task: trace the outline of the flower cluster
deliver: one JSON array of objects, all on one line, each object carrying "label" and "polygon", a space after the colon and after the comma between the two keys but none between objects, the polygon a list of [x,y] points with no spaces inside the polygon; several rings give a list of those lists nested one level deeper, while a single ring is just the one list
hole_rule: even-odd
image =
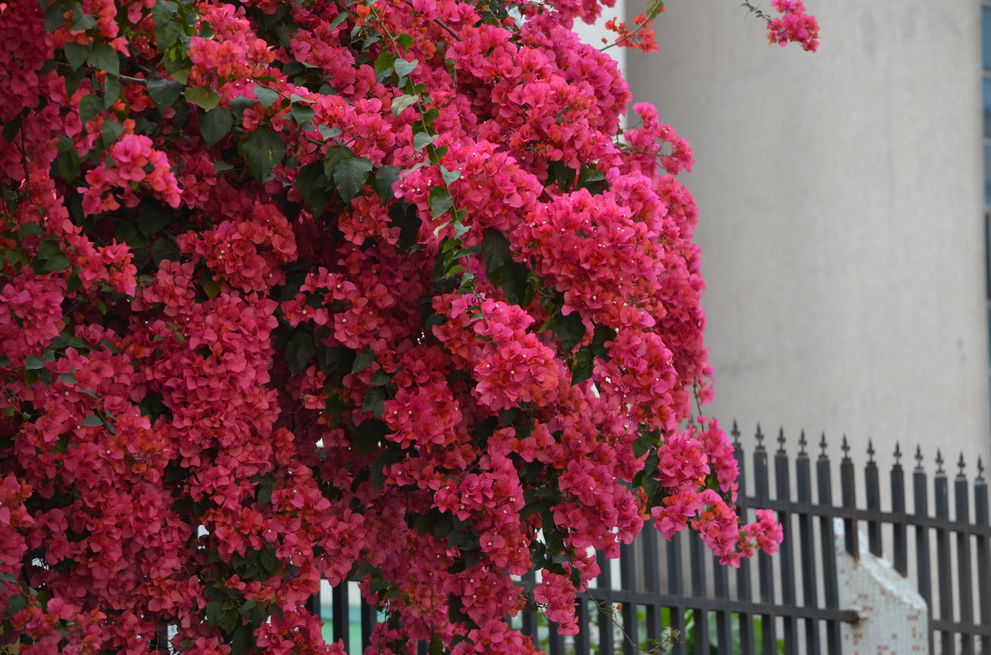
[{"label": "flower cluster", "polygon": [[771,4],[782,16],[774,18],[768,22],[768,41],[772,44],[778,43],[783,47],[790,42],[795,42],[800,44],[804,50],[814,52],[818,47],[819,27],[815,18],[805,12],[805,8],[802,0],[771,0]]},{"label": "flower cluster", "polygon": [[[575,597],[600,572],[594,550],[614,558],[650,519],[665,538],[690,528],[726,563],[778,547],[782,533],[769,512],[745,526],[735,512],[738,466],[719,424],[693,416],[693,405],[710,397],[699,252],[691,237],[699,213],[677,174],[692,167],[692,151],[649,105],[635,105],[643,125],[623,133],[619,123],[632,96],[614,61],[573,34],[574,19],[593,20],[611,0],[334,2],[266,0],[90,0],[41,8],[36,0],[5,0],[0,12],[0,436],[0,641],[19,641],[20,653],[147,653],[167,648],[193,655],[243,653],[342,653],[343,644],[326,645],[307,601],[322,584],[358,580],[364,597],[389,617],[372,631],[372,652],[408,655],[434,637],[455,655],[538,652],[507,620],[535,602],[565,631],[575,631]],[[799,2],[777,0],[773,37],[813,47],[818,33]],[[650,21],[643,15],[632,30],[614,24],[623,41],[651,50]],[[533,571],[541,582],[529,593],[518,580]]]}]

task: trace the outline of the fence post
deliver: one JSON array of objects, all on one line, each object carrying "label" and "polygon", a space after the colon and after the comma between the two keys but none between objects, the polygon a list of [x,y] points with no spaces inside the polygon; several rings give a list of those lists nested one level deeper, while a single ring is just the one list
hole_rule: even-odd
[{"label": "fence post", "polygon": [[676,596],[679,600],[679,604],[669,608],[671,628],[679,632],[679,638],[673,643],[672,654],[677,655],[686,655],[687,651],[686,642],[684,592],[684,586],[682,576],[683,565],[680,545],[683,533],[678,533],[673,535],[668,544],[668,591],[671,596]]},{"label": "fence post", "polygon": [[905,510],[905,499],[904,472],[900,460],[902,456],[899,445],[896,441],[895,450],[893,454],[895,461],[890,473],[892,512],[900,517],[893,524],[893,534],[894,568],[903,576],[907,576],[908,571],[907,538],[907,524]]},{"label": "fence post", "polygon": [[[826,608],[839,610],[839,598],[835,541],[831,512],[820,517],[821,550],[823,558],[824,597]],[[827,444],[823,433],[820,443],[821,452],[817,461],[818,502],[821,507],[832,510],[831,477],[830,464],[826,451]],[[829,655],[840,655],[840,622],[832,619],[827,621],[827,643]]]},{"label": "fence post", "polygon": [[879,476],[877,464],[874,460],[875,451],[869,438],[867,452],[869,458],[864,470],[865,480],[865,488],[867,508],[875,517],[868,519],[868,533],[869,549],[872,554],[879,557],[883,556],[881,525],[876,513],[880,512],[880,505]]},{"label": "fence post", "polygon": [[[804,510],[798,517],[799,524],[803,587],[803,599],[805,607],[815,607],[818,602],[816,565],[812,515]],[[800,450],[796,462],[796,475],[798,499],[801,503],[811,505],[811,477],[809,456],[806,451],[807,442],[803,429],[799,440]],[[815,618],[805,619],[806,650],[809,655],[819,655],[820,651],[819,621]]]},{"label": "fence post", "polygon": [[[950,557],[949,532],[945,525],[936,527],[937,562],[939,593],[940,621],[950,621],[950,627],[941,631],[941,645],[943,654],[954,652],[954,632],[952,623],[954,618],[952,587],[952,570]],[[937,450],[936,464],[938,468],[934,476],[934,493],[936,517],[945,521],[949,522],[949,504],[948,477],[942,466],[944,462],[940,450]]]},{"label": "fence post", "polygon": [[[929,649],[931,653],[935,652],[934,647],[931,578],[930,552],[928,534],[928,527],[923,523],[918,523],[915,528],[917,569],[919,592],[929,608],[929,622],[928,629],[930,637]],[[923,457],[921,453],[921,446],[917,446],[917,451],[915,457],[917,464],[913,472],[914,502],[914,513],[916,517],[928,518],[927,476],[922,465]]]},{"label": "fence post", "polygon": [[[780,511],[777,517],[782,527],[783,538],[777,558],[780,572],[782,603],[787,606],[794,606],[796,601],[794,563],[792,539],[791,512]],[[778,438],[779,447],[775,455],[776,494],[779,501],[790,502],[790,486],[789,463],[785,447],[785,438],[781,427]],[[785,652],[789,654],[798,653],[797,620],[793,617],[783,618]]]},{"label": "fence post", "polygon": [[[738,511],[741,521],[745,523],[747,518],[746,496],[747,492],[745,458],[742,446],[739,440],[740,434],[735,420],[731,433],[734,438],[734,456],[737,462],[739,470],[738,481]],[[751,613],[742,611],[738,615],[741,655],[754,655],[755,649],[753,622],[753,617]],[[737,596],[743,602],[748,603],[752,600],[752,595],[749,560],[743,558],[737,571]]]},{"label": "fence post", "polygon": [[[976,549],[978,572],[978,591],[982,626],[991,625],[991,550],[986,532],[982,532],[976,536]],[[977,476],[974,483],[975,509],[975,522],[977,526],[989,526],[988,486],[983,476],[983,466],[981,458],[977,460]],[[981,652],[985,654],[991,653],[991,636],[981,635]]]},{"label": "fence post", "polygon": [[[658,562],[659,562],[658,544],[657,540],[659,535],[652,521],[647,521],[640,537],[643,548],[644,580],[644,588],[648,593],[659,594],[660,590]],[[652,603],[646,606],[646,626],[648,639],[659,640],[663,628],[660,609],[657,604]],[[588,650],[586,650],[575,655],[588,655]]]},{"label": "fence post", "polygon": [[[706,557],[706,547],[702,540],[693,534],[689,534],[690,570],[691,568],[692,593],[695,598],[705,598],[707,593],[705,571]],[[693,609],[694,625],[694,650],[697,655],[709,655],[709,647],[708,612],[697,607]]]},{"label": "fence post", "polygon": [[854,466],[849,456],[850,447],[844,434],[841,448],[844,454],[840,468],[842,504],[848,515],[844,517],[845,543],[846,551],[856,559],[859,558],[859,536],[856,515],[856,498],[854,478]]},{"label": "fence post", "polygon": [[[599,645],[599,655],[614,655],[613,630],[613,622],[612,617],[614,610],[614,604],[610,601],[599,601],[598,611]],[[612,592],[612,580],[610,562],[603,552],[598,552],[597,561],[601,571],[597,577],[597,587]]]},{"label": "fence post", "polygon": [[[967,479],[964,472],[965,463],[962,451],[958,463],[959,470],[954,483],[955,509],[955,521],[960,525],[956,532],[960,614],[960,623],[964,626],[973,627],[973,598],[972,575],[969,526],[970,522]],[[969,632],[961,632],[960,639],[960,652],[964,655],[974,655],[974,644],[973,635]]]},{"label": "fence post", "polygon": [[[633,601],[627,601],[622,604],[623,627],[625,635],[623,642],[623,651],[625,655],[635,655],[639,650],[640,639],[637,606]],[[622,544],[620,548],[620,573],[622,589],[628,592],[635,592],[637,563],[636,556],[636,543],[632,544]]]},{"label": "fence post", "polygon": [[[762,635],[763,653],[776,653],[776,635],[775,616],[770,612],[770,608],[774,603],[774,581],[773,564],[769,555],[762,552],[758,554],[758,569],[760,584],[760,594],[761,602],[767,607],[767,611],[761,615],[762,621]],[[763,444],[764,437],[758,423],[756,435],[757,444],[753,456],[755,491],[755,496],[759,502],[769,500],[768,466],[766,449]]]}]

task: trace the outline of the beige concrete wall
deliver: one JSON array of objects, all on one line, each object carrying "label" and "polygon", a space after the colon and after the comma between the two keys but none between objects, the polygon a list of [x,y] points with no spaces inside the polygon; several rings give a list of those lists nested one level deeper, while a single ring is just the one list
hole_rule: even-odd
[{"label": "beige concrete wall", "polygon": [[[904,452],[921,443],[929,461],[938,445],[953,462],[961,449],[988,462],[991,451],[987,304],[985,290],[980,104],[980,26],[977,0],[806,0],[806,7],[820,20],[822,44],[817,54],[766,45],[764,26],[732,1],[668,0],[666,12],[655,22],[660,53],[629,55],[627,70],[635,98],[656,103],[662,117],[690,141],[697,157],[693,172],[681,177],[698,200],[710,357],[716,370],[713,414],[726,421],[736,416],[748,433],[759,420],[771,435],[782,424],[791,438],[802,428],[834,438],[848,433],[858,451],[870,436],[881,453],[889,453],[898,439]],[[643,0],[628,1],[629,16],[642,10]]]}]

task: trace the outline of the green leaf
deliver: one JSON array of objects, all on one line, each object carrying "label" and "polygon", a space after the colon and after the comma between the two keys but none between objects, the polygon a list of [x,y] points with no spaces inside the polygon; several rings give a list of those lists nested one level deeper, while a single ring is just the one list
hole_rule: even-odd
[{"label": "green leaf", "polygon": [[120,97],[121,91],[121,85],[119,77],[115,75],[107,74],[104,83],[104,102],[106,106],[110,106]]},{"label": "green leaf", "polygon": [[549,329],[553,330],[565,351],[570,351],[581,341],[585,334],[586,329],[582,320],[578,312],[574,311],[568,315],[558,315],[550,320],[545,326]]},{"label": "green leaf", "polygon": [[233,116],[230,110],[218,107],[211,111],[197,110],[197,120],[201,134],[208,146],[214,145],[222,138],[229,133],[233,125]]},{"label": "green leaf", "polygon": [[395,71],[400,81],[407,76],[414,70],[415,70],[418,64],[418,60],[409,61],[399,58],[395,60],[394,66]]},{"label": "green leaf", "polygon": [[329,26],[329,31],[332,32],[346,20],[350,17],[350,13],[346,11],[342,11],[337,14]]},{"label": "green leaf", "polygon": [[448,171],[444,166],[440,166],[441,175],[445,183],[448,187],[455,181],[461,177],[461,171]]},{"label": "green leaf", "polygon": [[4,141],[5,141],[9,144],[13,143],[17,135],[20,131],[22,123],[21,117],[19,116],[9,121],[4,127],[2,133]]},{"label": "green leaf", "polygon": [[87,62],[96,69],[104,71],[113,75],[119,75],[120,67],[120,63],[118,53],[108,44],[103,43],[94,45],[92,50],[87,58]]},{"label": "green leaf", "polygon": [[412,44],[413,40],[412,36],[408,34],[404,33],[396,36],[396,42],[401,46],[403,50],[408,52],[409,49]]},{"label": "green leaf", "polygon": [[397,116],[407,108],[413,105],[420,100],[420,95],[413,95],[405,94],[392,100],[392,112],[394,116]]},{"label": "green leaf", "polygon": [[267,109],[280,98],[279,93],[267,87],[260,85],[254,85],[253,89],[258,100],[266,110]]},{"label": "green leaf", "polygon": [[386,165],[378,169],[375,174],[375,186],[378,194],[383,203],[387,203],[394,198],[393,185],[398,181],[400,176],[398,168],[390,165]]},{"label": "green leaf", "polygon": [[309,362],[316,353],[316,349],[314,343],[312,334],[304,332],[298,332],[292,339],[287,346],[286,351],[286,362],[289,369],[292,374],[296,374],[304,370]]},{"label": "green leaf", "polygon": [[382,421],[378,419],[369,419],[364,421],[359,425],[355,425],[351,422],[351,433],[354,445],[358,453],[363,456],[371,454],[379,444],[382,437],[389,432],[387,425]]},{"label": "green leaf", "polygon": [[380,417],[384,412],[385,391],[380,387],[370,387],[366,392],[362,406],[362,412],[372,411],[376,418]]},{"label": "green leaf", "polygon": [[403,203],[395,203],[389,209],[389,215],[392,223],[400,228],[401,232],[396,247],[399,252],[405,252],[415,245],[422,225],[422,221],[418,215],[414,206]]},{"label": "green leaf", "polygon": [[70,266],[70,262],[64,254],[57,254],[47,260],[43,268],[43,271],[48,272],[58,272],[64,270]]},{"label": "green leaf", "polygon": [[41,236],[44,232],[41,226],[36,223],[30,222],[28,223],[22,224],[18,230],[18,239],[23,240],[28,236]]},{"label": "green leaf", "polygon": [[487,271],[490,275],[499,270],[508,262],[512,260],[512,255],[508,239],[498,230],[493,228],[487,228],[484,235],[482,245],[482,255]]},{"label": "green leaf", "polygon": [[65,44],[63,51],[67,61],[74,72],[86,62],[91,48],[91,44],[83,45],[74,42],[70,42]]},{"label": "green leaf", "polygon": [[104,110],[104,103],[102,98],[96,95],[89,94],[81,98],[79,105],[80,120],[85,123],[94,119],[98,114]]},{"label": "green leaf", "polygon": [[207,111],[217,108],[221,100],[220,94],[215,90],[209,87],[186,87],[184,94],[187,101]]},{"label": "green leaf", "polygon": [[375,360],[374,354],[370,350],[366,349],[357,355],[352,366],[352,374],[362,371],[370,367]]},{"label": "green leaf", "polygon": [[94,415],[89,415],[80,422],[80,426],[94,427],[98,427],[103,425],[103,421],[98,417]]},{"label": "green leaf", "polygon": [[168,212],[158,208],[143,208],[138,214],[135,221],[138,229],[146,238],[149,238],[157,233],[169,223],[171,217]]},{"label": "green leaf", "polygon": [[436,140],[437,136],[432,136],[424,132],[418,132],[414,137],[414,150],[419,151]]},{"label": "green leaf", "polygon": [[25,368],[29,370],[37,370],[45,368],[45,363],[43,359],[39,357],[32,355],[28,355],[25,359]]},{"label": "green leaf", "polygon": [[300,102],[292,102],[290,106],[290,112],[294,120],[298,125],[302,126],[307,123],[315,117],[315,111],[313,107],[307,104]]},{"label": "green leaf", "polygon": [[23,595],[18,594],[9,597],[5,608],[5,612],[8,617],[12,617],[13,616],[25,608],[27,604],[27,598]]},{"label": "green leaf", "polygon": [[3,367],[11,365],[11,361],[8,355],[0,355],[0,366],[4,366]]},{"label": "green leaf", "polygon": [[446,188],[438,186],[431,188],[429,195],[429,205],[434,219],[438,218],[447,212],[453,204],[453,199]]},{"label": "green leaf", "polygon": [[156,28],[156,38],[159,50],[163,54],[179,41],[183,34],[181,26],[173,20],[178,10],[178,4],[167,0],[157,0],[151,11]]},{"label": "green leaf", "polygon": [[645,14],[648,21],[651,21],[657,18],[664,9],[664,4],[662,0],[648,0]]},{"label": "green leaf", "polygon": [[164,78],[154,76],[148,78],[146,82],[148,91],[157,108],[161,111],[163,111],[172,105],[179,96],[182,90],[182,84],[174,80],[168,80]]},{"label": "green leaf", "polygon": [[321,124],[316,126],[317,131],[319,132],[324,140],[328,140],[333,138],[341,134],[342,132],[341,128],[337,127],[331,127]]},{"label": "green leaf", "polygon": [[83,12],[82,5],[78,3],[74,5],[72,15],[72,21],[70,27],[70,31],[85,31],[95,28],[97,24],[93,17]]},{"label": "green leaf", "polygon": [[381,82],[388,78],[394,70],[394,65],[397,60],[397,56],[393,53],[387,50],[383,50],[378,56],[374,63],[374,70],[377,80]]},{"label": "green leaf", "polygon": [[44,18],[44,24],[46,33],[51,33],[63,25],[65,21],[64,15],[67,10],[66,6],[59,2],[55,2],[47,8]]},{"label": "green leaf", "polygon": [[243,144],[243,153],[250,170],[258,180],[263,181],[286,156],[286,143],[283,137],[275,132],[267,131],[254,131],[246,137]]},{"label": "green leaf", "polygon": [[339,162],[333,171],[333,179],[343,200],[347,203],[359,194],[373,166],[370,160],[363,158],[350,158]]},{"label": "green leaf", "polygon": [[391,376],[383,370],[379,369],[374,372],[369,381],[369,386],[382,386],[387,384],[391,381]]},{"label": "green leaf", "polygon": [[333,197],[328,190],[329,182],[324,171],[323,163],[315,162],[306,165],[301,168],[297,176],[295,186],[303,197],[305,203],[318,212],[322,212]]}]

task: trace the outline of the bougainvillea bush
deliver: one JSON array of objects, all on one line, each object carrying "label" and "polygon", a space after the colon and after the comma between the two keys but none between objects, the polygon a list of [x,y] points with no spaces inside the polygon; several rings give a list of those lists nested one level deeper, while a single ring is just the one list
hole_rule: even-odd
[{"label": "bougainvillea bush", "polygon": [[[8,0],[0,3],[0,610],[0,642],[14,642],[21,653],[143,653],[160,648],[166,627],[174,650],[185,653],[339,653],[304,606],[324,577],[334,586],[351,576],[389,619],[375,627],[373,652],[410,654],[421,640],[435,653],[527,653],[536,650],[506,619],[530,606],[573,633],[575,596],[598,571],[592,549],[615,555],[650,518],[665,537],[690,527],[727,563],[776,547],[781,533],[769,512],[742,526],[733,510],[737,471],[731,447],[718,425],[692,411],[710,396],[693,200],[674,175],[692,164],[691,150],[648,104],[634,105],[636,128],[619,130],[630,93],[611,58],[575,37],[571,22],[599,15],[599,1],[277,0]],[[618,31],[625,44],[649,50],[659,2],[650,13]],[[814,41],[809,22],[768,23],[774,40]],[[800,2],[777,1],[783,16],[805,17]],[[538,570],[540,583],[527,593],[517,579]]]}]

